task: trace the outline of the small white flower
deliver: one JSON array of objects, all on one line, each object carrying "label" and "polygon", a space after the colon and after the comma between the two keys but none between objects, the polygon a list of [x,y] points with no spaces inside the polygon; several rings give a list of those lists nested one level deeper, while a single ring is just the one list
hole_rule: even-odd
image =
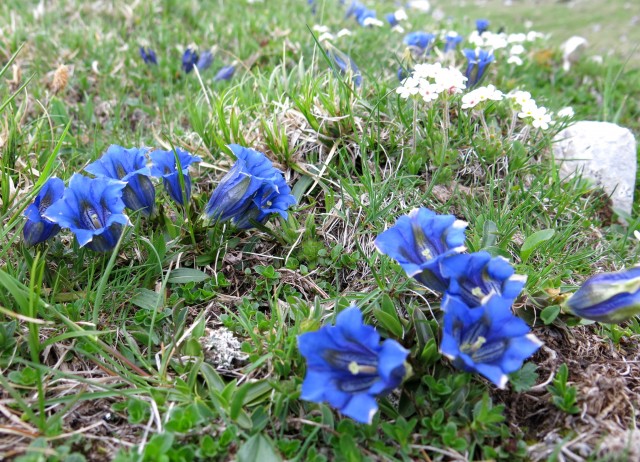
[{"label": "small white flower", "polygon": [[403,81],[401,86],[396,89],[396,93],[398,93],[402,99],[406,99],[412,96],[417,95],[419,91],[420,81],[413,77],[408,77]]},{"label": "small white flower", "polygon": [[537,41],[535,40],[546,38],[546,34],[534,31],[529,31],[527,34],[527,41],[530,42]]},{"label": "small white flower", "polygon": [[536,113],[537,110],[538,112],[538,107],[533,99],[530,99],[527,103],[523,104],[521,108],[521,112],[518,113],[518,117],[521,118],[525,118],[529,117],[533,118]]},{"label": "small white flower", "polygon": [[398,24],[394,25],[391,30],[398,33],[403,34],[405,33],[405,30],[402,26]]},{"label": "small white flower", "polygon": [[321,34],[326,33],[328,33],[330,29],[329,30],[329,26],[316,24],[317,25],[314,25],[312,29],[317,32]]},{"label": "small white flower", "polygon": [[551,116],[547,111],[545,107],[536,108],[533,114],[532,126],[535,128],[540,128],[544,130],[548,129],[551,122]]},{"label": "small white flower", "polygon": [[512,43],[521,43],[525,42],[527,37],[526,34],[522,33],[515,33],[513,34],[509,34],[507,37],[507,42],[511,44]]},{"label": "small white flower", "polygon": [[426,79],[427,78],[435,78],[438,74],[442,68],[441,63],[428,64],[430,63],[422,63],[420,64],[416,64],[414,68],[413,77]]},{"label": "small white flower", "polygon": [[462,97],[462,104],[461,108],[466,109],[474,107],[478,104],[489,100],[498,101],[502,100],[504,96],[502,92],[498,90],[492,84],[487,86],[483,86],[469,92]]},{"label": "small white flower", "polygon": [[513,99],[515,103],[521,106],[521,107],[526,105],[533,101],[534,105],[535,107],[535,101],[532,100],[530,92],[525,91],[516,91],[508,94],[507,97]]},{"label": "small white flower", "polygon": [[336,36],[339,38],[345,36],[351,36],[352,34],[352,33],[349,29],[343,28],[338,32]]},{"label": "small white flower", "polygon": [[369,26],[382,27],[384,24],[384,22],[376,18],[372,17],[367,17],[369,18],[365,18],[362,24],[362,25],[366,27]]},{"label": "small white flower", "polygon": [[446,90],[449,94],[462,93],[466,87],[465,81],[468,79],[457,69],[449,67],[447,68],[441,68],[437,73],[435,77],[435,84],[442,88],[442,92]]},{"label": "small white flower", "polygon": [[[480,35],[478,31],[474,29],[468,37],[468,41],[476,47],[482,47],[485,45],[485,41],[482,35]],[[488,30],[487,32],[484,33],[488,33]]]},{"label": "small white flower", "polygon": [[410,8],[425,12],[429,11],[431,6],[428,0],[412,0],[408,2],[407,6]]},{"label": "small white flower", "polygon": [[439,94],[442,90],[438,85],[434,84],[429,84],[425,85],[421,85],[419,91],[420,96],[422,96],[423,100],[428,103],[437,99]]},{"label": "small white flower", "polygon": [[488,31],[481,34],[485,41],[485,46],[491,48],[495,50],[506,48],[508,45],[506,34],[503,33],[499,34],[493,34]]},{"label": "small white flower", "polygon": [[405,10],[403,9],[398,9],[398,10],[394,12],[394,14],[396,21],[403,21],[408,20],[408,16]]},{"label": "small white flower", "polygon": [[519,56],[515,55],[511,55],[507,61],[508,64],[513,64],[517,66],[521,66],[523,63],[523,61]]},{"label": "small white flower", "polygon": [[318,37],[318,41],[321,42],[327,41],[331,41],[335,39],[335,36],[332,34],[328,32],[324,32]]},{"label": "small white flower", "polygon": [[575,114],[574,111],[572,107],[568,106],[569,107],[565,107],[558,111],[557,116],[560,117],[572,118]]},{"label": "small white flower", "polygon": [[525,48],[521,45],[520,44],[516,44],[511,47],[510,52],[511,55],[519,55],[525,52]]}]

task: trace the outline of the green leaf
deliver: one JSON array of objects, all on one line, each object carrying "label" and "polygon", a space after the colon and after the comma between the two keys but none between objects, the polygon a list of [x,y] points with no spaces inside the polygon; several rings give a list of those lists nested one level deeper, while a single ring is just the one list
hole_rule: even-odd
[{"label": "green leaf", "polygon": [[551,324],[558,316],[560,314],[561,308],[559,305],[552,305],[543,309],[541,313],[540,312],[540,317],[543,321],[545,325]]},{"label": "green leaf", "polygon": [[182,284],[192,282],[201,282],[206,280],[211,279],[211,276],[197,269],[191,268],[179,268],[172,271],[171,272],[167,282],[172,283],[178,283]]},{"label": "green leaf", "polygon": [[145,310],[154,311],[160,304],[161,295],[158,293],[148,289],[144,288],[139,288],[136,293],[131,299],[131,303]]},{"label": "green leaf", "polygon": [[549,240],[553,237],[555,233],[555,229],[544,229],[536,232],[527,237],[524,242],[521,248],[520,253],[521,258],[523,262],[526,262],[532,253],[545,242]]},{"label": "green leaf", "polygon": [[489,247],[494,247],[496,243],[498,235],[496,223],[490,220],[484,221],[483,230],[481,244],[481,249],[485,249]]},{"label": "green leaf", "polygon": [[523,365],[523,367],[519,370],[510,374],[509,375],[510,382],[513,389],[517,392],[521,392],[529,390],[530,388],[534,386],[539,376],[540,375],[536,372],[537,366],[533,363],[530,362]]},{"label": "green leaf", "polygon": [[387,294],[382,294],[381,308],[374,311],[375,316],[381,325],[383,327],[390,332],[397,338],[402,338],[404,331],[402,324],[399,318],[393,302]]},{"label": "green leaf", "polygon": [[256,434],[247,440],[240,448],[237,454],[237,462],[253,462],[257,461],[264,462],[279,462],[282,460],[276,452],[271,441],[261,434]]}]

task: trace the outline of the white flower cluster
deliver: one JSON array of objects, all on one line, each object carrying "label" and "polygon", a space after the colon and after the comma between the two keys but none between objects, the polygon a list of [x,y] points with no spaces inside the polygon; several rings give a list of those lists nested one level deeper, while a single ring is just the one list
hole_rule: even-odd
[{"label": "white flower cluster", "polygon": [[[517,114],[518,118],[522,119],[529,123],[535,128],[548,129],[552,121],[551,115],[545,107],[538,106],[529,92],[517,90],[506,95],[492,85],[477,88],[463,95],[461,99],[462,104],[461,109],[469,109],[487,101],[500,101],[506,98],[510,100]],[[570,112],[571,108],[565,108],[558,115],[568,117],[572,115]]]},{"label": "white flower cluster", "polygon": [[436,100],[441,93],[450,94],[462,93],[465,88],[466,77],[457,69],[450,67],[444,67],[439,63],[430,64],[424,63],[422,64],[416,64],[411,76],[402,81],[401,85],[395,90],[402,98],[407,99],[411,97],[421,97],[426,103]]},{"label": "white flower cluster", "polygon": [[516,91],[508,94],[507,97],[511,99],[516,109],[518,109],[518,117],[527,121],[535,128],[540,128],[544,130],[548,129],[551,122],[552,122],[551,115],[544,106],[538,106],[529,92],[523,91]]},{"label": "white flower cluster", "polygon": [[490,31],[486,31],[481,34],[477,31],[473,31],[469,36],[468,41],[477,47],[484,48],[491,48],[495,50],[502,49],[514,44],[522,44],[526,42],[533,42],[541,38],[546,38],[546,35],[535,31],[530,31],[527,33],[515,33],[511,34],[501,33],[494,33]]},{"label": "white flower cluster", "polygon": [[467,109],[475,107],[477,105],[486,101],[500,101],[504,98],[504,94],[492,85],[480,87],[465,94],[462,98],[462,109]]},{"label": "white flower cluster", "polygon": [[315,24],[312,29],[320,34],[318,37],[318,41],[322,43],[326,41],[330,42],[336,39],[336,38],[340,38],[344,36],[348,36],[352,35],[351,30],[344,28],[342,29],[336,34],[331,33],[329,28],[325,25],[321,25]]}]

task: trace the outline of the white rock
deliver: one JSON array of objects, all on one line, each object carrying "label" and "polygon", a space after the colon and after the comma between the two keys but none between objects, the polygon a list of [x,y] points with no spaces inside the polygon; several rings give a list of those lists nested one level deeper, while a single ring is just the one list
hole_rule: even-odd
[{"label": "white rock", "polygon": [[579,172],[583,177],[591,180],[602,187],[611,198],[614,207],[631,215],[637,170],[636,149],[636,141],[630,130],[612,123],[591,121],[580,121],[558,133],[554,139],[553,150],[556,161],[560,167],[561,178],[567,177]]},{"label": "white rock", "polygon": [[563,43],[560,48],[563,54],[563,68],[565,71],[569,71],[571,64],[576,62],[588,44],[587,40],[583,37],[577,36],[573,36]]}]

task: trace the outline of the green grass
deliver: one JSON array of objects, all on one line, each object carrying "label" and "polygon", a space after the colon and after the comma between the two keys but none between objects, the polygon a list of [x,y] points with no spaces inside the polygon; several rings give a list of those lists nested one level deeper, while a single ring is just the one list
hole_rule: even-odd
[{"label": "green grass", "polygon": [[[248,2],[142,1],[130,8],[126,1],[92,2],[61,0],[48,4],[42,17],[32,13],[39,3],[10,0],[0,4],[0,61],[10,62],[1,77],[0,100],[0,457],[25,461],[54,460],[293,460],[527,460],[539,454],[576,453],[581,434],[590,460],[600,460],[602,439],[615,428],[618,435],[637,424],[637,341],[640,329],[637,319],[619,327],[580,324],[563,314],[548,326],[540,320],[543,307],[555,305],[557,291],[571,291],[590,274],[635,265],[640,247],[633,233],[640,228],[637,218],[624,227],[613,220],[598,188],[580,179],[561,182],[548,154],[556,127],[518,140],[508,134],[512,115],[499,104],[486,110],[490,136],[452,101],[451,128],[442,132],[443,107],[417,108],[396,96],[396,71],[405,54],[401,35],[387,29],[361,29],[336,1],[319,2],[319,16],[313,17],[304,1]],[[516,378],[512,390],[499,391],[484,379],[455,370],[438,352],[441,297],[411,281],[394,261],[374,252],[374,238],[414,207],[424,207],[468,221],[468,251],[485,249],[508,258],[529,281],[515,307],[556,356],[540,351]],[[99,157],[109,145],[182,147],[204,159],[192,172],[193,199],[185,212],[158,186],[159,215],[153,221],[134,216],[116,251],[103,255],[79,247],[68,232],[34,249],[21,244],[22,212],[51,173],[65,180]],[[583,2],[564,23],[566,4],[545,4],[534,12],[523,5],[500,9],[491,1],[488,8],[440,5],[464,34],[477,14],[513,32],[523,31],[522,19],[532,19],[537,30],[554,32],[554,41],[529,46],[526,63],[517,69],[497,59],[485,79],[504,91],[528,89],[538,103],[555,110],[572,105],[577,118],[618,122],[639,133],[639,72],[613,56],[600,65],[585,57],[566,74],[555,44],[566,35],[581,31],[594,2]],[[384,338],[395,338],[411,351],[413,374],[399,391],[383,399],[373,425],[359,425],[328,407],[298,400],[306,366],[296,347],[296,336],[317,328],[354,301]],[[287,221],[273,218],[264,228],[238,232],[229,225],[207,225],[200,216],[216,184],[234,162],[226,145],[236,143],[263,151],[284,173],[298,201]],[[317,22],[354,32],[334,42],[360,66],[364,81],[360,90],[329,66],[309,29]],[[198,78],[180,71],[181,50],[193,41],[201,50],[215,46],[215,63]],[[226,328],[241,344],[232,362],[223,366],[210,343]],[[612,44],[630,18],[611,1],[601,43]],[[594,385],[588,361],[616,384],[633,410],[616,402],[602,383]],[[440,26],[428,15],[415,14],[407,30],[436,30]],[[217,69],[238,60],[238,71],[230,82],[213,82]],[[55,95],[51,83],[60,64],[69,66],[68,84]],[[159,66],[144,66],[136,51],[144,44],[158,53]],[[555,231],[531,250],[524,243],[541,229]],[[380,17],[394,8],[393,2],[373,2]],[[575,406],[600,423],[588,427]],[[601,385],[599,404],[586,392]],[[629,357],[631,374],[615,368]],[[566,362],[560,377],[544,382]]]}]

